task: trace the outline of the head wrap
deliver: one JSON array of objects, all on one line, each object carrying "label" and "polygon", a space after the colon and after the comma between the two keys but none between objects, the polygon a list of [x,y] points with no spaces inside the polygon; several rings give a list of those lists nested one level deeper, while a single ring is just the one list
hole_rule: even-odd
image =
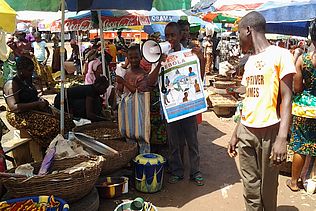
[{"label": "head wrap", "polygon": [[88,84],[92,84],[94,83],[96,78],[95,74],[94,74],[97,69],[99,65],[103,64],[102,63],[99,59],[95,59],[95,60],[90,61],[88,65],[88,71],[85,78],[85,82],[86,86]]},{"label": "head wrap", "polygon": [[22,23],[18,23],[16,28],[16,32],[19,33],[29,33],[29,28],[26,23],[20,22]]},{"label": "head wrap", "polygon": [[91,73],[96,71],[99,65],[103,64],[102,63],[99,59],[96,59],[92,61],[89,63],[88,69],[88,73],[89,71]]}]

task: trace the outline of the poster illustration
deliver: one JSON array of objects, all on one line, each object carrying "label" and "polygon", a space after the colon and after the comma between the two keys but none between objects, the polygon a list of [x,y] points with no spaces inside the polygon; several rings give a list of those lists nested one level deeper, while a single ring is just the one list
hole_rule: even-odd
[{"label": "poster illustration", "polygon": [[200,74],[200,66],[199,61],[196,55],[191,53],[191,50],[186,50],[177,52],[168,55],[167,60],[163,66],[164,71],[160,73],[159,80],[160,93],[161,97],[162,105],[165,117],[168,123],[183,119],[203,112],[207,110],[207,105],[206,100],[203,89],[203,85]]}]

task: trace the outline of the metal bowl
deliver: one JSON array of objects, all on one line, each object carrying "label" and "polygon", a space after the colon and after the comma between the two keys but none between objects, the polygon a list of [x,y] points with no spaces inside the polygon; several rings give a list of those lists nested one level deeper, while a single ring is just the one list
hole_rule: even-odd
[{"label": "metal bowl", "polygon": [[100,178],[96,184],[96,187],[99,193],[99,196],[102,198],[107,198],[107,199],[111,198],[115,198],[120,196],[123,194],[126,187],[127,184],[128,186],[128,178],[124,177],[107,177],[103,178]]}]

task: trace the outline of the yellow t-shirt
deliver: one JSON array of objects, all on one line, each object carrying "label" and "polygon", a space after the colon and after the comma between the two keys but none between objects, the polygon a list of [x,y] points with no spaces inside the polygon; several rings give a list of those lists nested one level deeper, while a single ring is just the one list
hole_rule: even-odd
[{"label": "yellow t-shirt", "polygon": [[114,44],[109,44],[108,46],[110,55],[112,56],[112,62],[116,62],[116,56],[117,52],[116,48]]},{"label": "yellow t-shirt", "polygon": [[245,66],[245,71],[243,76],[242,83],[246,88],[246,96],[243,102],[241,121],[242,124],[248,127],[257,128],[261,128],[273,125],[279,122],[280,118],[277,111],[278,102],[279,84],[280,80],[288,74],[296,73],[295,66],[294,67],[293,57],[288,50],[275,46],[270,46],[262,52],[256,55],[250,56]]}]

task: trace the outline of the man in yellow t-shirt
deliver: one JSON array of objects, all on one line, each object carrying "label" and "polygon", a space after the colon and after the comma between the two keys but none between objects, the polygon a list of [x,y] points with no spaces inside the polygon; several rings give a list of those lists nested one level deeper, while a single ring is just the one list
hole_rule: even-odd
[{"label": "man in yellow t-shirt", "polygon": [[112,62],[116,62],[116,58],[117,52],[116,47],[111,40],[108,42],[107,48],[108,46],[109,53],[112,57]]},{"label": "man in yellow t-shirt", "polygon": [[253,52],[246,63],[242,83],[246,89],[246,94],[243,104],[240,123],[238,124],[230,141],[228,147],[228,154],[234,158],[237,154],[236,148],[238,143],[241,176],[243,181],[245,203],[247,211],[275,211],[277,206],[278,165],[285,161],[287,152],[287,137],[290,125],[291,117],[291,104],[293,75],[296,72],[292,56],[288,50],[275,46],[271,46],[265,37],[265,30],[266,22],[263,16],[257,12],[251,12],[242,18],[239,24],[239,33],[240,43],[243,53]]}]

